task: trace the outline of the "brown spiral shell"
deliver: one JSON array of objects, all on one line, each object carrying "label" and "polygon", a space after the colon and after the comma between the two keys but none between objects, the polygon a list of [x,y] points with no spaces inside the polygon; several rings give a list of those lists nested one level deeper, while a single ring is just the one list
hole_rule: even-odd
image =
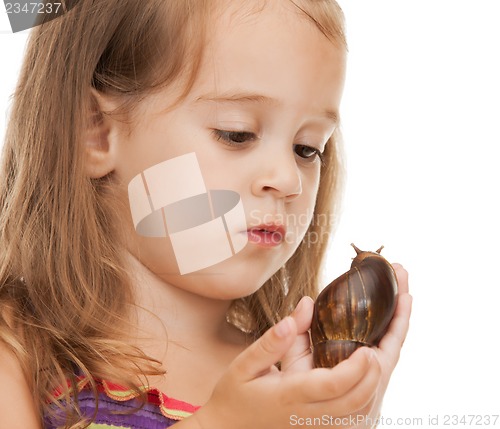
[{"label": "brown spiral shell", "polygon": [[319,295],[315,303],[313,318],[311,328],[311,337],[313,345],[313,358],[315,367],[333,367],[343,360],[348,358],[357,348],[364,346],[375,346],[384,335],[393,316],[396,307],[397,287],[397,280],[395,272],[392,266],[385,258],[380,255],[383,246],[375,252],[362,251],[352,244],[357,254],[351,265],[351,269],[330,283]]}]

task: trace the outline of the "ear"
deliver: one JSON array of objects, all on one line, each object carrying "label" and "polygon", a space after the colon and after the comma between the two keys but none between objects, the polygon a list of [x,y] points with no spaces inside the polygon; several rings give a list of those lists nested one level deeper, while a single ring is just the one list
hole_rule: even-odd
[{"label": "ear", "polygon": [[92,98],[92,108],[90,116],[87,121],[88,125],[85,134],[84,140],[86,159],[86,171],[89,177],[94,178],[101,178],[113,171],[115,167],[115,163],[116,159],[114,147],[117,143],[116,139],[118,123],[102,112],[111,111],[116,107],[113,102],[104,95],[91,88]]}]

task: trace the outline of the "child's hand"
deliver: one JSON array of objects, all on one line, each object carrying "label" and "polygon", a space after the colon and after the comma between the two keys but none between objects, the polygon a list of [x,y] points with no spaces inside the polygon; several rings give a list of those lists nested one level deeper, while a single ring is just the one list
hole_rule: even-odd
[{"label": "child's hand", "polygon": [[[293,314],[280,322],[236,358],[215,388],[211,400],[191,417],[202,429],[223,428],[270,428],[311,427],[305,419],[330,418],[333,426],[342,427],[341,421],[351,428],[355,422],[360,427],[371,426],[375,423],[390,376],[397,362],[402,344],[406,336],[411,306],[411,298],[408,293],[407,273],[401,266],[395,265],[399,286],[399,298],[397,310],[386,335],[375,349],[362,348],[332,369],[313,369],[308,332],[312,318],[313,302],[308,298],[302,299]],[[281,372],[273,365],[281,359],[282,363]]]},{"label": "child's hand", "polygon": [[279,371],[274,365],[297,343],[297,325],[294,318],[288,316],[267,332],[234,360],[215,388],[212,396],[208,402],[192,416],[202,429],[233,429],[258,428],[289,429],[293,416],[305,418],[321,417],[326,414],[334,416],[343,416],[362,410],[371,408],[380,376],[380,367],[373,351],[365,348],[359,350],[349,359],[343,362],[333,369],[312,369],[300,371]]}]

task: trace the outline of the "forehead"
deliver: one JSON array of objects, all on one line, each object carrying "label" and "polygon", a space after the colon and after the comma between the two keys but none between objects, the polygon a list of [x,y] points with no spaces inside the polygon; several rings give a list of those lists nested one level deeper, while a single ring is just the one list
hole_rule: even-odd
[{"label": "forehead", "polygon": [[208,47],[214,49],[238,35],[245,36],[245,29],[251,40],[247,41],[253,44],[258,40],[252,40],[262,34],[275,38],[279,38],[281,32],[290,33],[312,34],[322,39],[330,40],[330,49],[334,45],[341,50],[346,50],[343,28],[343,17],[341,9],[337,7],[334,0],[233,0],[224,0],[216,3],[210,21],[213,21],[207,40]]},{"label": "forehead", "polygon": [[258,94],[271,98],[279,99],[293,91],[297,97],[305,96],[312,91],[316,94],[323,94],[326,103],[328,96],[340,99],[345,69],[345,49],[340,43],[336,44],[329,40],[307,16],[289,0],[274,0],[266,2],[230,2],[229,7],[215,14],[213,32],[209,36],[193,95],[199,97],[202,92],[223,93],[243,89],[247,92]]}]

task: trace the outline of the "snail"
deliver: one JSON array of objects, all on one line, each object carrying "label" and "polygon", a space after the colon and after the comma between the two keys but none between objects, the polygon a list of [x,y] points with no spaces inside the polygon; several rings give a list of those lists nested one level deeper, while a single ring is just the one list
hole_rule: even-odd
[{"label": "snail", "polygon": [[380,247],[376,252],[362,251],[352,244],[357,254],[352,263],[350,270],[334,280],[320,293],[315,303],[311,331],[311,338],[313,345],[313,359],[315,367],[333,367],[343,360],[348,358],[355,350],[363,346],[376,346],[385,333],[394,314],[396,306],[397,288],[397,280],[395,272],[392,266],[380,253],[384,246]]}]

